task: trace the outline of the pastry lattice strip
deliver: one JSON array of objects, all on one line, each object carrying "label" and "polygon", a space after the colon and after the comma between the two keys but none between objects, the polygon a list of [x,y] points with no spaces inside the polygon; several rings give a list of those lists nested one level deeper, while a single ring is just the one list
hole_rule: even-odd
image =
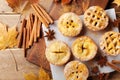
[{"label": "pastry lattice strip", "polygon": [[120,36],[120,35],[111,33],[110,34],[106,36],[104,41],[106,42],[102,44],[105,44],[104,49],[108,50],[106,51],[111,53],[114,54],[116,54],[114,53],[119,52],[120,48],[120,38],[119,40]]},{"label": "pastry lattice strip", "polygon": [[92,24],[92,26],[100,27],[101,23],[102,25],[101,21],[105,22],[104,21],[104,19],[106,19],[105,13],[100,12],[102,11],[96,10],[95,9],[94,13],[91,11],[90,11],[86,14],[90,17],[87,17],[87,21],[91,24]]}]

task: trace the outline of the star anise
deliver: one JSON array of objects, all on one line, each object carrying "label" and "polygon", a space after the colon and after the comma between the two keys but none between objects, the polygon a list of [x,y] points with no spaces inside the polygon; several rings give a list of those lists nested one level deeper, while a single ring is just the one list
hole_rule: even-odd
[{"label": "star anise", "polygon": [[54,33],[55,34],[54,30],[52,30],[48,29],[48,33],[46,30],[45,33],[46,33],[45,38],[46,36],[48,40],[52,40],[55,39]]},{"label": "star anise", "polygon": [[106,66],[107,58],[106,56],[98,55],[98,57],[97,55],[95,59],[97,62],[97,64],[101,66],[101,67]]},{"label": "star anise", "polygon": [[119,18],[115,20],[114,19],[113,25],[117,27],[119,27],[120,25],[120,18]]},{"label": "star anise", "polygon": [[96,74],[99,73],[99,69],[98,66],[94,66],[92,69],[92,73]]},{"label": "star anise", "polygon": [[89,76],[87,80],[108,80],[110,77],[110,73],[100,73],[98,74],[93,76]]},{"label": "star anise", "polygon": [[110,18],[109,23],[109,25],[107,26],[114,27],[119,27],[120,25],[120,18],[117,18],[119,19],[115,19],[113,22]]}]

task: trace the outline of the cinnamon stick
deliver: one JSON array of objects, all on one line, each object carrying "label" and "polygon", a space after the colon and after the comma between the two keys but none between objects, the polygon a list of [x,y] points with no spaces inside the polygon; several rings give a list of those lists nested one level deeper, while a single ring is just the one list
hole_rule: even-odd
[{"label": "cinnamon stick", "polygon": [[109,62],[107,62],[106,65],[111,67],[113,69],[119,72],[120,72],[120,68],[114,64]]},{"label": "cinnamon stick", "polygon": [[37,40],[37,26],[38,22],[37,24],[38,20],[38,19],[36,15],[35,16],[34,27],[33,25],[34,29],[34,42],[38,41]]},{"label": "cinnamon stick", "polygon": [[34,22],[34,15],[32,14],[30,14],[30,30],[32,31],[33,26]]},{"label": "cinnamon stick", "polygon": [[118,60],[112,60],[112,63],[115,64],[120,64],[120,61]]},{"label": "cinnamon stick", "polygon": [[29,48],[29,45],[28,45],[30,38],[30,27],[29,24],[30,26],[29,21],[30,16],[27,21],[26,28],[26,48]]},{"label": "cinnamon stick", "polygon": [[23,19],[22,22],[21,26],[20,33],[18,41],[18,46],[17,44],[18,48],[20,48],[22,47],[23,40],[23,36],[24,28],[26,25],[26,19]]},{"label": "cinnamon stick", "polygon": [[40,32],[42,24],[41,21],[38,20],[37,31],[37,38],[41,37],[40,36]]},{"label": "cinnamon stick", "polygon": [[39,8],[37,5],[33,5],[36,9],[41,17],[48,23],[46,24],[49,24],[49,20],[47,19],[43,13]]},{"label": "cinnamon stick", "polygon": [[23,47],[25,56],[26,58],[26,28],[24,27],[23,40]]},{"label": "cinnamon stick", "polygon": [[34,39],[35,37],[35,32],[36,34],[35,29],[37,25],[36,21],[36,17],[33,25],[33,27],[30,38],[29,45],[30,47],[32,45],[34,40],[36,39]]},{"label": "cinnamon stick", "polygon": [[29,15],[30,19],[29,17],[28,19],[30,30],[30,34],[32,31],[33,22],[32,18],[32,14]]},{"label": "cinnamon stick", "polygon": [[35,5],[41,10],[41,11],[44,15],[49,21],[51,24],[54,22],[53,20],[43,8],[38,4]]},{"label": "cinnamon stick", "polygon": [[48,27],[48,25],[46,21],[42,18],[36,8],[32,5],[31,4],[32,9],[36,12],[35,13],[38,17],[41,22],[47,27]]}]

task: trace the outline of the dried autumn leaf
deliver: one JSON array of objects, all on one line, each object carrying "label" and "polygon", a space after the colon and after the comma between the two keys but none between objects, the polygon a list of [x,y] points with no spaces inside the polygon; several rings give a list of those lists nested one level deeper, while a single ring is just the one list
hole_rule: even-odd
[{"label": "dried autumn leaf", "polygon": [[114,0],[113,3],[117,4],[117,6],[120,6],[120,0]]},{"label": "dried autumn leaf", "polygon": [[17,45],[17,41],[16,36],[17,38],[18,32],[16,31],[16,27],[9,28],[7,32],[7,28],[6,25],[5,25],[1,23],[0,24],[0,32],[1,30],[0,37],[0,51],[2,49],[11,48]]},{"label": "dried autumn leaf", "polygon": [[7,33],[7,29],[6,25],[5,25],[1,23],[0,24],[0,50],[3,49],[7,48],[6,47],[6,41],[7,43],[6,39]]},{"label": "dried autumn leaf", "polygon": [[0,23],[0,36],[1,36],[7,33],[7,26],[4,24]]},{"label": "dried autumn leaf", "polygon": [[84,12],[88,9],[90,1],[88,0],[84,1],[82,3],[82,8],[83,12]]},{"label": "dried autumn leaf", "polygon": [[[26,9],[29,10],[30,9],[30,5],[34,3],[37,3],[39,0],[6,0],[8,2],[8,4],[13,9],[14,12],[20,12],[20,13],[23,13],[24,10],[26,10]],[[25,9],[25,8],[27,8]],[[29,7],[29,8],[28,8]]]},{"label": "dried autumn leaf", "polygon": [[40,68],[38,80],[44,80],[42,79],[47,80],[51,80],[49,74],[47,72],[46,73],[44,69]]},{"label": "dried autumn leaf", "polygon": [[62,0],[62,4],[68,4],[73,0]]},{"label": "dried autumn leaf", "polygon": [[0,36],[0,50],[3,49],[7,48],[6,47],[6,41],[5,36]]},{"label": "dried autumn leaf", "polygon": [[13,27],[8,29],[8,34],[7,39],[8,47],[11,48],[17,45],[17,38],[16,40],[18,33],[16,30],[16,27]]},{"label": "dried autumn leaf", "polygon": [[25,80],[38,80],[38,78],[35,74],[31,72],[32,73],[24,74],[24,76]]}]

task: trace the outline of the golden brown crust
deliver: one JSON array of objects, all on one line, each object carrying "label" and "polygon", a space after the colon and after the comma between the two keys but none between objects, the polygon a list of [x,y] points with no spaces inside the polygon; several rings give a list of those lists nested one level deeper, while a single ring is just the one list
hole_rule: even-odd
[{"label": "golden brown crust", "polygon": [[90,60],[94,58],[97,52],[97,48],[98,49],[96,45],[92,39],[87,36],[82,36],[78,38],[72,43],[72,51],[74,56],[82,61],[86,61]]},{"label": "golden brown crust", "polygon": [[75,13],[69,12],[70,13],[66,13],[61,16],[58,21],[58,28],[59,30],[63,35],[73,37],[71,36],[76,36],[81,32],[82,28],[82,23],[79,17],[79,15],[78,17]]},{"label": "golden brown crust", "polygon": [[89,76],[89,72],[87,67],[86,66],[86,65],[78,61],[73,61],[69,62],[65,67],[64,70],[64,74],[66,78],[66,80],[87,80],[88,76]]},{"label": "golden brown crust", "polygon": [[120,54],[120,33],[115,32],[111,31],[109,31],[105,33],[101,38],[100,43],[100,47],[103,51],[105,53],[108,55],[115,56],[119,54]]},{"label": "golden brown crust", "polygon": [[64,42],[56,40],[53,41],[47,46],[45,54],[47,59],[51,64],[58,65],[58,66],[63,65],[70,59],[70,55],[71,55],[69,47],[68,48],[67,44],[64,43]]},{"label": "golden brown crust", "polygon": [[87,10],[85,11],[84,16],[84,22],[87,28],[91,29],[89,30],[97,31],[105,29],[107,27],[109,19],[105,11],[103,11],[105,10],[98,6],[93,6],[91,7]]}]

